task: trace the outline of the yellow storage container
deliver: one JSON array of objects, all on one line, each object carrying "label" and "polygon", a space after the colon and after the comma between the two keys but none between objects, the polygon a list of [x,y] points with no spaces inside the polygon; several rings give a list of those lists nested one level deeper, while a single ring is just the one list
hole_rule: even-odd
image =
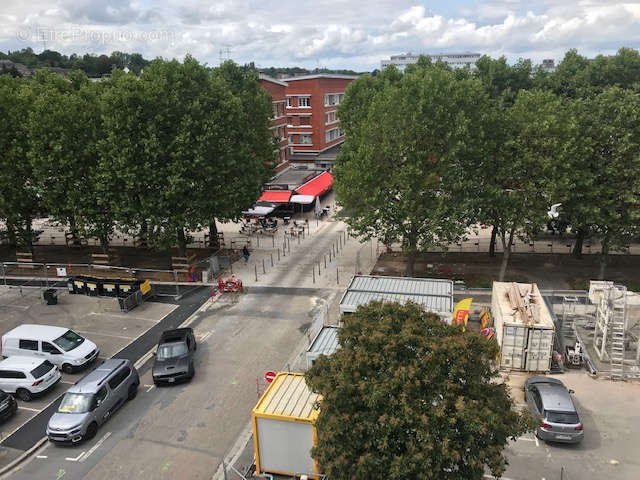
[{"label": "yellow storage container", "polygon": [[311,478],[320,478],[318,466],[311,456],[311,451],[316,441],[315,421],[319,413],[317,406],[321,397],[310,390],[305,381],[304,374],[283,372],[277,374],[252,411],[252,418],[256,473],[268,473],[291,476],[307,475]]}]

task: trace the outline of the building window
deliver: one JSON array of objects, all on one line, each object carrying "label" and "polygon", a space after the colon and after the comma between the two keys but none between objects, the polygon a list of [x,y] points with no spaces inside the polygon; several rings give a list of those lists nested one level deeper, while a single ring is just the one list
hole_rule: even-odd
[{"label": "building window", "polygon": [[312,136],[310,135],[299,135],[300,139],[300,144],[307,145],[311,145],[312,143]]},{"label": "building window", "polygon": [[340,94],[336,95],[338,96],[338,104],[342,103],[344,100],[344,94]]},{"label": "building window", "polygon": [[343,131],[339,128],[333,128],[335,129],[327,130],[325,133],[325,142],[328,143],[333,141],[343,136]]},{"label": "building window", "polygon": [[276,104],[274,103],[272,107],[273,107],[273,118],[278,118],[279,114],[278,109],[278,104]]},{"label": "building window", "polygon": [[287,107],[292,107],[293,105],[292,101],[292,97],[287,97],[286,99],[286,103]]},{"label": "building window", "polygon": [[310,97],[308,96],[299,96],[298,99],[298,107],[310,107]]},{"label": "building window", "polygon": [[338,119],[336,113],[336,111],[333,111],[325,113],[325,124],[327,125],[333,123],[334,123],[339,120]]},{"label": "building window", "polygon": [[290,145],[295,143],[295,136],[293,135],[289,135],[289,140],[288,142]]},{"label": "building window", "polygon": [[300,125],[309,126],[311,125],[311,117],[306,117],[303,116],[299,117],[299,123]]},{"label": "building window", "polygon": [[293,124],[293,117],[291,116],[287,116],[287,125],[292,126]]}]

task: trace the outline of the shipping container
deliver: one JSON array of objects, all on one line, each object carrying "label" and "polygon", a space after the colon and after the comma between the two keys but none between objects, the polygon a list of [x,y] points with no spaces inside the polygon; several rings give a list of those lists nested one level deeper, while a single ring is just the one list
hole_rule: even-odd
[{"label": "shipping container", "polygon": [[306,352],[307,368],[310,368],[318,357],[322,355],[328,356],[334,353],[338,347],[338,327],[336,326],[324,325],[315,337]]},{"label": "shipping container", "polygon": [[524,284],[505,282],[494,282],[492,293],[492,314],[496,335],[496,339],[501,348],[500,359],[500,367],[509,370],[537,372],[548,372],[551,368],[555,329],[551,313],[536,284]]},{"label": "shipping container", "polygon": [[265,473],[296,477],[303,475],[316,479],[320,477],[317,464],[310,455],[316,439],[315,422],[319,414],[318,403],[321,397],[310,390],[305,381],[304,374],[282,372],[277,374],[252,411],[252,423],[256,471],[258,475]]}]

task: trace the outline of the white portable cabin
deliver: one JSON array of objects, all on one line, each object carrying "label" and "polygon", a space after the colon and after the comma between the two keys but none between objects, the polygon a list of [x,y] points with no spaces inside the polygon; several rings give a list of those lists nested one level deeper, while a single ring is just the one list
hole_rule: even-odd
[{"label": "white portable cabin", "polygon": [[453,308],[453,284],[451,280],[441,279],[397,277],[355,275],[352,279],[340,302],[340,314],[355,312],[360,305],[364,305],[372,301],[386,301],[404,303],[410,301],[422,306],[427,311],[435,313],[441,317],[446,323],[451,323]]},{"label": "white portable cabin", "polygon": [[493,282],[491,310],[496,334],[496,339],[501,348],[500,361],[500,367],[507,370],[538,372],[549,372],[551,367],[554,339],[555,327],[551,314],[536,284],[526,284],[506,282]]},{"label": "white portable cabin", "polygon": [[334,353],[338,348],[338,326],[324,325],[315,337],[306,352],[307,368],[310,368],[318,357],[322,355],[328,356]]}]

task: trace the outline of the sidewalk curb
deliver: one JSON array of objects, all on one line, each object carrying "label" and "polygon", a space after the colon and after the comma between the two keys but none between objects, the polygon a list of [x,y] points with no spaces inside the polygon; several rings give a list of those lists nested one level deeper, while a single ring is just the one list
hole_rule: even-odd
[{"label": "sidewalk curb", "polygon": [[11,473],[18,465],[22,463],[44,444],[47,442],[47,436],[43,437],[33,446],[7,465],[1,468],[0,469],[0,478],[4,478],[7,473]]}]

